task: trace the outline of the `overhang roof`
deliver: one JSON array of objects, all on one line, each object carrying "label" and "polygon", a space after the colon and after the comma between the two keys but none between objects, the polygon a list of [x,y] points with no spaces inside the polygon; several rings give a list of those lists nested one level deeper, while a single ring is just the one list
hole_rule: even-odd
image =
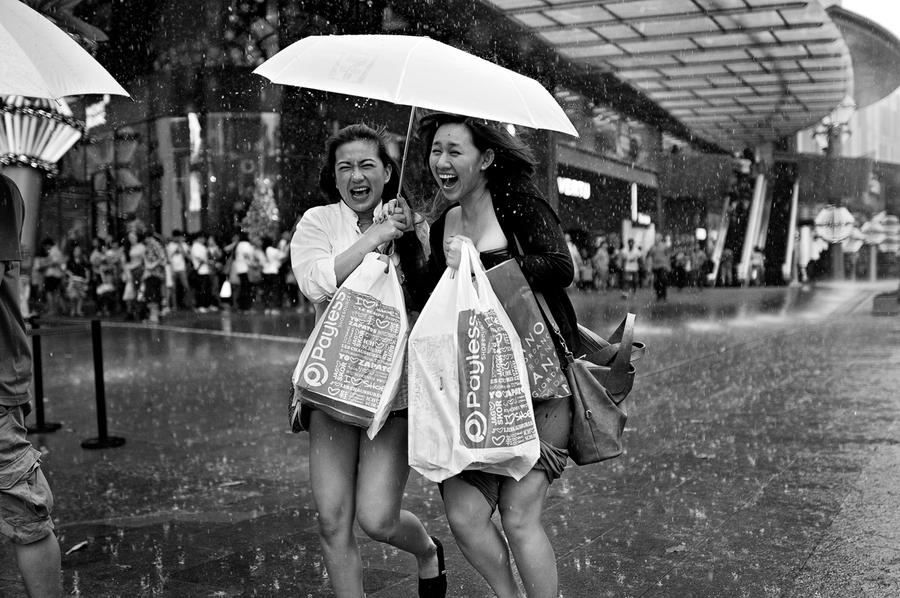
[{"label": "overhang roof", "polygon": [[900,84],[900,41],[891,33],[876,23],[857,14],[846,10],[836,4],[827,9],[827,13],[841,33],[850,50],[853,62],[854,82],[853,98],[859,110],[882,99],[894,91]]},{"label": "overhang roof", "polygon": [[487,4],[535,34],[569,60],[602,72],[609,72],[638,89],[705,140],[735,150],[780,138],[817,123],[853,91],[853,66],[848,45],[825,9],[815,0],[484,0]]}]

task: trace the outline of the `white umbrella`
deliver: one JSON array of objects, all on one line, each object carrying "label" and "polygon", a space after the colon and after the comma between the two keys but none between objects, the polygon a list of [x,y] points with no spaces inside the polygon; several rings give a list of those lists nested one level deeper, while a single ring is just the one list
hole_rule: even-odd
[{"label": "white umbrella", "polygon": [[12,95],[56,99],[71,95],[94,94],[104,94],[129,95],[95,59],[66,33],[40,14],[18,0],[0,0],[0,81],[0,95]]},{"label": "white umbrella", "polygon": [[290,45],[256,68],[254,72],[277,83],[381,100],[404,105],[453,113],[539,129],[554,130],[578,137],[577,131],[553,96],[537,81],[461,50],[426,37],[395,35],[334,35],[307,37]]}]

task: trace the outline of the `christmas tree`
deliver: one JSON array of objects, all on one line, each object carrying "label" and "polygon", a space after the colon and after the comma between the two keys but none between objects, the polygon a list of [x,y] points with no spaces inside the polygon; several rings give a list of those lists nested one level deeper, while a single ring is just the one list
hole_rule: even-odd
[{"label": "christmas tree", "polygon": [[272,186],[268,179],[261,179],[256,182],[253,198],[245,216],[241,222],[242,230],[247,233],[251,241],[258,242],[264,237],[277,238],[280,232],[280,217]]}]

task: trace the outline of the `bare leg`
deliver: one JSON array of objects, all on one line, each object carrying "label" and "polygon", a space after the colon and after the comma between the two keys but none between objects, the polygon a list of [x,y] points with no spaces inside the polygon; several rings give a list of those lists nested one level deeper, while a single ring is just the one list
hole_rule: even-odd
[{"label": "bare leg", "polygon": [[60,581],[61,563],[60,550],[56,536],[51,532],[48,536],[34,543],[22,545],[14,544],[18,567],[24,580],[27,592],[30,598],[55,598],[61,596],[61,586]]},{"label": "bare leg", "polygon": [[516,565],[523,582],[528,598],[556,598],[558,594],[558,575],[555,556],[552,547],[541,522],[541,518],[549,483],[544,471],[533,470],[518,482],[510,478],[505,480],[501,486],[499,506],[503,528],[515,559]]},{"label": "bare leg", "polygon": [[319,534],[327,571],[336,596],[340,598],[363,598],[363,568],[353,529],[355,506],[355,491],[359,438],[362,434],[361,429],[338,422],[320,411],[316,410],[311,413],[310,430],[310,481],[313,497],[318,514]]},{"label": "bare leg", "polygon": [[357,489],[357,519],[361,527],[372,539],[388,544],[412,554],[417,558],[419,578],[432,578],[439,574],[436,548],[420,520],[413,513],[401,509],[402,496],[409,474],[407,455],[407,420],[403,418],[390,418],[372,441],[361,432]]},{"label": "bare leg", "polygon": [[468,561],[485,579],[499,598],[516,598],[518,595],[516,583],[512,572],[508,548],[499,530],[491,520],[491,508],[479,490],[466,482],[457,478],[450,478],[444,482],[444,504],[448,521],[458,546]]}]

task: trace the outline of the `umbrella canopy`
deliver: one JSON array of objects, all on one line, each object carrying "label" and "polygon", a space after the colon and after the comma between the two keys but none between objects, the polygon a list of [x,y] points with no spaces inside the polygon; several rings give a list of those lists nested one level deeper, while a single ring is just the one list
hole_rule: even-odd
[{"label": "umbrella canopy", "polygon": [[458,49],[425,37],[394,35],[309,36],[287,47],[253,71],[277,83],[387,101],[397,104],[465,115],[534,128],[557,131],[578,137],[577,131],[553,96],[537,81]]},{"label": "umbrella canopy", "polygon": [[18,0],[0,0],[0,94],[57,99],[70,95],[103,94],[129,95],[95,59],[66,33],[40,14]]}]

